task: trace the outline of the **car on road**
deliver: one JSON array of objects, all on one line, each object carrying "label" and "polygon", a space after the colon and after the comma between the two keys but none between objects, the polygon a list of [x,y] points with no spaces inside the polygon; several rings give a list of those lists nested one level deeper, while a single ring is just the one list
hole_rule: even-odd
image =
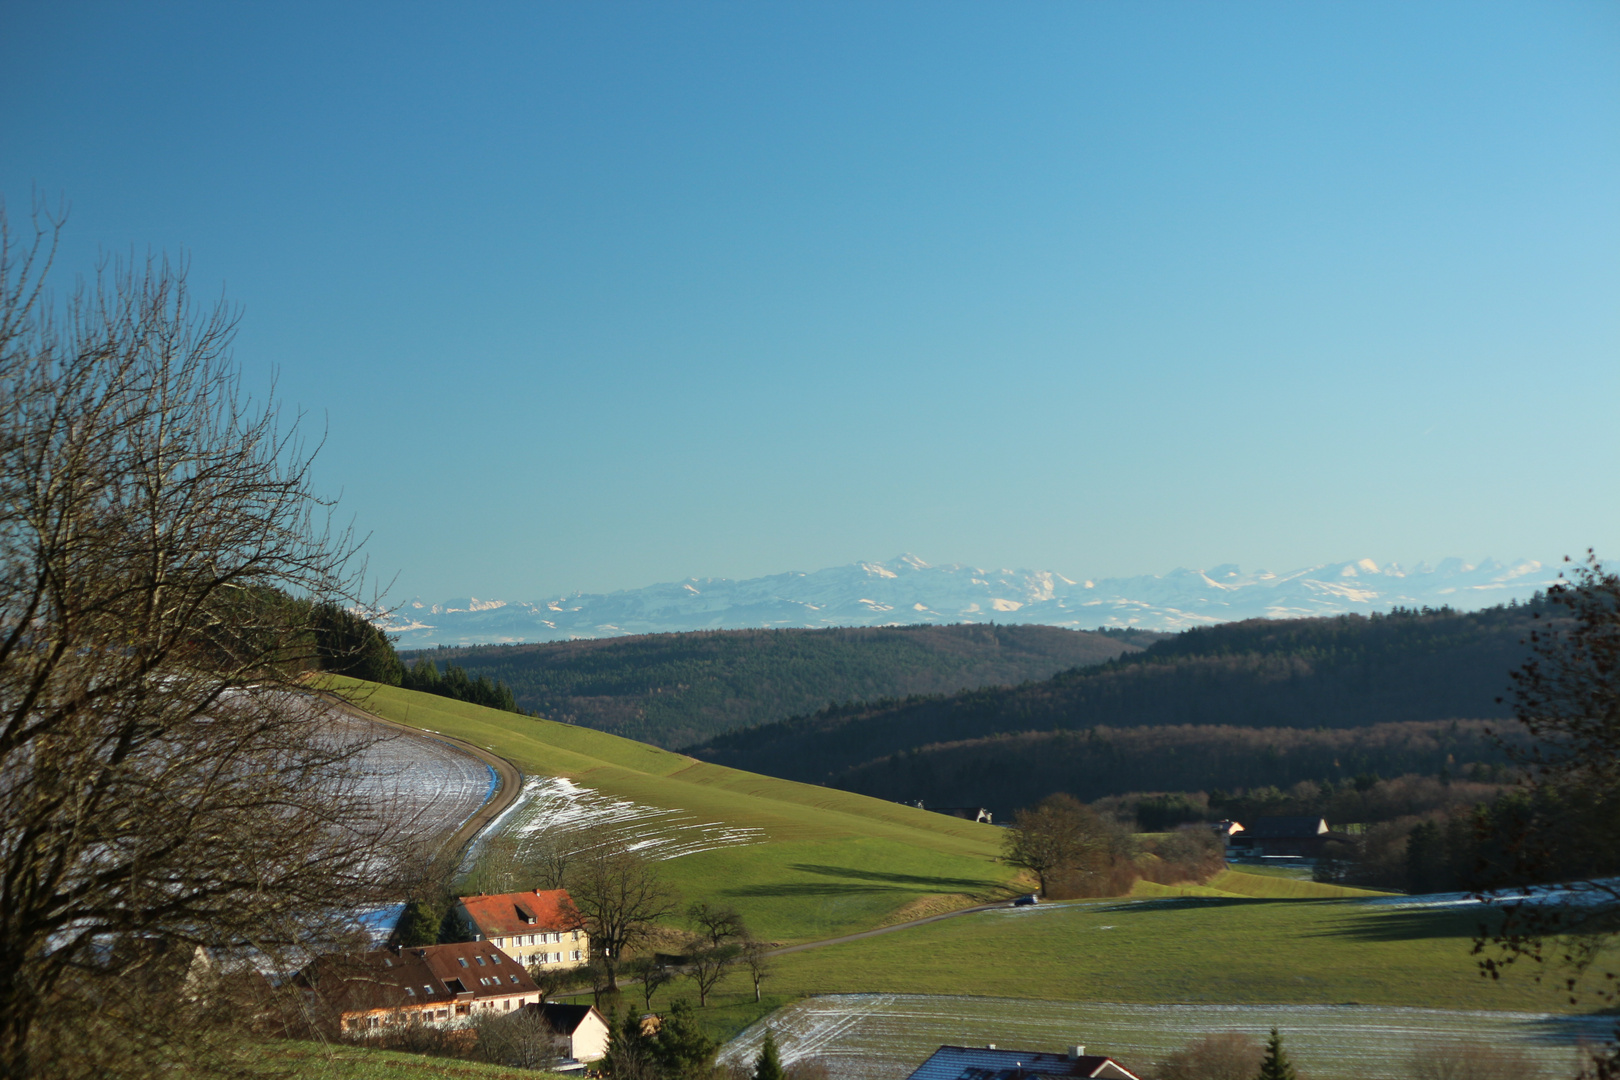
[{"label": "car on road", "polygon": [[1027,894],[1015,898],[1012,902],[1012,906],[1031,906],[1037,904],[1039,897],[1035,894]]}]

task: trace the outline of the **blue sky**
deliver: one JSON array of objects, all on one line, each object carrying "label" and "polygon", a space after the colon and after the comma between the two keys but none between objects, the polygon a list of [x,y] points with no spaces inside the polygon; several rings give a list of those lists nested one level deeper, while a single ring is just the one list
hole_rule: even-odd
[{"label": "blue sky", "polygon": [[279,369],[281,395],[329,431],[318,476],[370,539],[373,570],[397,580],[394,596],[528,598],[704,575],[739,577],[897,555],[1105,576],[1231,563],[1282,569],[1335,559],[1553,558],[1591,546],[1620,559],[1620,9],[1612,3],[1330,4],[84,4],[0,3],[0,186],[15,224],[35,189],[72,203],[61,268],[87,271],[100,251],[188,251],[194,288],[244,307],[237,356],[255,387]]}]

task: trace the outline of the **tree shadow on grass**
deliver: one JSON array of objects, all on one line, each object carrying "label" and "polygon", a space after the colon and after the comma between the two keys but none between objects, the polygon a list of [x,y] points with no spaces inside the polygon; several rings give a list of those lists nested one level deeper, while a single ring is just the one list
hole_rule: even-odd
[{"label": "tree shadow on grass", "polygon": [[838,881],[785,882],[765,883],[725,890],[725,895],[739,897],[801,897],[840,896],[860,894],[981,891],[994,888],[996,883],[990,880],[891,873],[815,864],[790,864],[790,869],[829,878],[846,879]]},{"label": "tree shadow on grass", "polygon": [[932,890],[952,890],[975,889],[994,886],[997,882],[987,879],[926,876],[881,872],[815,864],[791,864],[790,869],[831,877],[848,878],[865,881],[882,882],[926,888]]},{"label": "tree shadow on grass", "polygon": [[1466,910],[1392,911],[1370,917],[1364,914],[1336,921],[1333,925],[1312,932],[1309,936],[1346,938],[1363,941],[1390,942],[1423,940],[1473,938],[1481,932],[1482,919],[1488,919],[1491,928],[1500,922],[1500,914],[1479,909]]}]

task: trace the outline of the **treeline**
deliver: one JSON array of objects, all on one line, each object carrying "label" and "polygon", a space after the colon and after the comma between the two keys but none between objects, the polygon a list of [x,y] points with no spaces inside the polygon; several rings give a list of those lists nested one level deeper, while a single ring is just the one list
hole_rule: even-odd
[{"label": "treeline", "polygon": [[1165,635],[1140,631],[1080,632],[1045,626],[956,625],[864,628],[706,631],[539,644],[446,648],[414,654],[464,666],[471,677],[483,676],[511,687],[517,703],[530,712],[666,747],[682,746],[740,727],[808,712],[833,702],[891,698],[992,685],[1018,685],[1076,667],[1098,664],[1138,650]]},{"label": "treeline", "polygon": [[[1416,774],[1433,776],[1503,775],[1509,760],[1484,721],[1462,720],[1378,724],[1358,729],[1261,728],[1182,725],[1127,728],[1102,727],[1009,734],[907,749],[837,772],[826,779],[829,786],[882,798],[933,805],[983,805],[1002,817],[1054,791],[1065,791],[1086,802],[1142,791],[1197,792],[1286,789],[1302,783],[1353,784],[1356,777]],[[1267,813],[1290,813],[1286,799]],[[1230,805],[1221,816],[1232,816],[1239,808]]]},{"label": "treeline", "polygon": [[465,670],[450,663],[441,675],[432,659],[422,657],[407,669],[387,635],[359,614],[334,604],[323,604],[315,607],[314,653],[319,670],[373,682],[427,692],[504,711],[521,712],[511,688],[482,674],[472,678]]},{"label": "treeline", "polygon": [[405,671],[400,685],[407,689],[431,693],[499,710],[522,713],[510,688],[497,680],[492,680],[482,673],[472,678],[464,668],[447,663],[442,675],[432,659],[423,656]]},{"label": "treeline", "polygon": [[1270,785],[1235,790],[1136,792],[1095,800],[1090,804],[1095,811],[1146,832],[1164,832],[1186,824],[1233,820],[1243,822],[1266,816],[1320,816],[1336,828],[1370,825],[1470,809],[1499,797],[1515,779],[1516,773],[1505,765],[1476,763],[1458,770],[1458,778],[1407,774],[1386,779],[1369,772],[1341,780],[1301,781],[1285,789]]},{"label": "treeline", "polygon": [[[1173,778],[1144,783],[1142,773],[1117,778],[1088,764],[1055,733],[1106,729],[1117,746],[1126,728],[1175,728],[1184,734],[1203,727],[1337,731],[1377,727],[1399,733],[1401,724],[1508,717],[1498,698],[1506,689],[1507,673],[1522,661],[1533,608],[1527,604],[1466,614],[1432,611],[1300,620],[1254,620],[1184,632],[1103,664],[1026,685],[831,707],[803,717],[724,734],[686,751],[706,760],[795,780],[842,784],[886,798],[907,798],[914,784],[931,787],[927,772],[953,769],[950,753],[918,749],[960,743],[959,758],[981,750],[1005,765],[990,801],[1013,799],[1015,807],[1047,793],[1045,753],[1056,752],[1083,771],[1066,789],[1087,798],[1143,787],[1191,789],[1294,781],[1363,772],[1437,771],[1445,759],[1408,763],[1409,751],[1398,745],[1338,745],[1330,738],[1307,741],[1313,748],[1290,774],[1287,750],[1226,740],[1235,752],[1260,751],[1252,763],[1223,752],[1219,770],[1176,758],[1175,739],[1162,742],[1162,761],[1138,760],[1142,769],[1163,765]],[[1013,761],[1006,746],[967,743],[1016,734],[1030,753]],[[1014,775],[1029,768],[1043,773],[1017,794]],[[933,760],[910,769],[897,755],[919,755]],[[1463,762],[1496,760],[1466,747]],[[964,790],[956,803],[980,798]]]},{"label": "treeline", "polygon": [[1399,890],[1414,894],[1518,887],[1546,883],[1601,879],[1620,874],[1620,847],[1614,843],[1620,812],[1613,798],[1595,797],[1591,792],[1554,784],[1504,790],[1488,801],[1403,817],[1374,826],[1352,842],[1330,844],[1314,873],[1318,880]]}]

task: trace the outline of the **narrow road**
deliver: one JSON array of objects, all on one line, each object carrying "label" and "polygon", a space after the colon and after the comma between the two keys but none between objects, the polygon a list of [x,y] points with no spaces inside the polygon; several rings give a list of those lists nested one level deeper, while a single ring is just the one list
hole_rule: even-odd
[{"label": "narrow road", "polygon": [[386,719],[369,712],[331,692],[321,691],[317,694],[333,708],[347,716],[372,723],[412,737],[436,741],[488,765],[494,770],[497,778],[496,789],[489,799],[444,841],[447,850],[459,852],[472,842],[479,832],[513,805],[522,792],[523,774],[513,763],[469,741],[421,729]]}]

